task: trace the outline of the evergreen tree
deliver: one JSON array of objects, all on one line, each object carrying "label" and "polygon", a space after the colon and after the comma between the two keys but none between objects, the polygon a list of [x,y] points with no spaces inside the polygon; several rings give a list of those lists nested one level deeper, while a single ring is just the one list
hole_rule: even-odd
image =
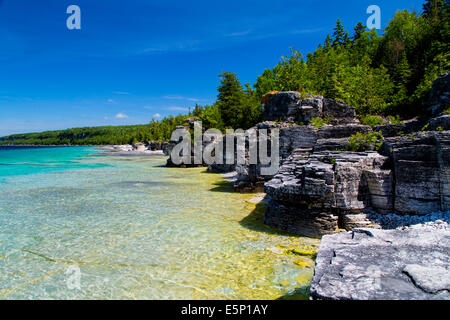
[{"label": "evergreen tree", "polygon": [[349,36],[347,31],[344,28],[342,24],[340,19],[338,19],[336,23],[336,27],[334,29],[333,38],[334,36],[333,47],[337,47],[342,46],[348,44],[349,40]]},{"label": "evergreen tree", "polygon": [[426,0],[424,5],[423,6],[423,16],[428,19],[435,20],[440,20],[444,19],[445,11],[445,7],[449,7],[449,1],[447,0]]},{"label": "evergreen tree", "polygon": [[325,40],[324,46],[324,50],[327,51],[329,51],[331,49],[332,45],[332,40],[329,34],[328,34]]},{"label": "evergreen tree", "polygon": [[362,34],[366,31],[366,26],[361,22],[360,22],[355,26],[354,31],[353,42],[354,42],[361,38]]},{"label": "evergreen tree", "polygon": [[236,74],[229,72],[223,72],[218,76],[222,79],[220,85],[218,88],[218,98],[217,103],[222,119],[224,126],[234,128],[234,129],[241,128],[241,124],[244,117],[241,106],[242,97],[244,93],[242,87],[242,86],[237,77]]}]

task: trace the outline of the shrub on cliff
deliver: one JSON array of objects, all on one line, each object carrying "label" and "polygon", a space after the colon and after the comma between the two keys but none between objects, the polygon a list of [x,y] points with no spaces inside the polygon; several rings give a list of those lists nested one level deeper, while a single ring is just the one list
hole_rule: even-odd
[{"label": "shrub on cliff", "polygon": [[385,122],[381,117],[377,116],[368,115],[363,117],[360,120],[361,124],[366,125],[373,127],[386,124],[385,123]]},{"label": "shrub on cliff", "polygon": [[346,151],[357,152],[372,151],[380,149],[384,141],[384,138],[380,132],[371,132],[367,133],[357,133],[351,136],[349,141],[346,146]]},{"label": "shrub on cliff", "polygon": [[312,119],[311,118],[310,125],[311,125],[317,128],[320,128],[324,126],[328,125],[330,119],[328,118],[324,118],[316,117]]}]

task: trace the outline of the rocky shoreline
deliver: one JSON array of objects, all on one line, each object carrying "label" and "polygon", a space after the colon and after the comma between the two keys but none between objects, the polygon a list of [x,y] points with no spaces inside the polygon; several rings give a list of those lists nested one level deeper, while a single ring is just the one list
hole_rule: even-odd
[{"label": "rocky shoreline", "polygon": [[[272,93],[264,98],[264,121],[253,128],[259,136],[263,129],[280,129],[280,168],[274,176],[262,176],[260,165],[249,165],[247,149],[245,165],[194,165],[207,167],[209,172],[222,173],[225,180],[233,183],[235,192],[266,193],[254,198],[258,202],[263,201],[267,207],[263,222],[270,227],[309,237],[322,238],[316,261],[315,274],[311,287],[311,299],[450,299],[450,231],[448,227],[450,220],[450,116],[443,111],[448,110],[450,73],[435,81],[428,106],[429,117],[375,126],[362,125],[356,116],[355,108],[339,101],[311,95],[303,99],[298,92]],[[166,143],[140,143],[122,146],[104,146],[102,155],[145,156],[159,154],[168,156],[167,167],[189,167],[193,165],[174,165],[169,156],[177,141]],[[363,151],[348,150],[355,139]],[[312,125],[313,119],[328,119],[321,125]],[[363,140],[367,137],[376,137],[376,140]]]},{"label": "rocky shoreline", "polygon": [[[446,73],[435,81],[428,104],[423,106],[428,109],[428,117],[375,126],[362,125],[356,116],[355,109],[342,102],[311,95],[303,99],[298,92],[276,92],[264,97],[264,122],[254,126],[255,130],[278,128],[280,132],[280,169],[275,176],[262,176],[260,165],[213,165],[208,167],[209,172],[225,172],[236,171],[233,188],[238,192],[265,192],[267,206],[264,221],[269,226],[306,236],[322,238],[322,244],[319,250],[311,293],[312,299],[449,299],[450,241],[449,221],[450,197],[450,117],[447,113],[450,99],[450,74]],[[311,125],[316,118],[328,120],[323,126]],[[355,141],[363,151],[350,150]],[[373,275],[373,270],[382,270],[380,276]],[[169,142],[168,151],[173,145],[177,142]],[[169,157],[168,165],[173,165]]]}]

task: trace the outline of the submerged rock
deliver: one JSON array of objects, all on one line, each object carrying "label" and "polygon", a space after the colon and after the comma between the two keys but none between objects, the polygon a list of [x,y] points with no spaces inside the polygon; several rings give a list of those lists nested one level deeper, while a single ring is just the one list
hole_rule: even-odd
[{"label": "submerged rock", "polygon": [[315,273],[311,287],[311,299],[354,300],[379,300],[450,299],[450,257],[448,253],[450,245],[450,231],[424,228],[411,228],[404,230],[357,229],[352,232],[336,234],[323,237],[316,261]]}]

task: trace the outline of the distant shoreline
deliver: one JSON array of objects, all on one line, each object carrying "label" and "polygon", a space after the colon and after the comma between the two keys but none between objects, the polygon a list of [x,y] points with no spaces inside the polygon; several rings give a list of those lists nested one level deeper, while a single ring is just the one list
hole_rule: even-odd
[{"label": "distant shoreline", "polygon": [[0,145],[0,149],[2,147],[24,147],[33,148],[54,147],[100,147],[108,147],[105,145],[19,145],[11,144],[8,144],[4,145]]},{"label": "distant shoreline", "polygon": [[151,151],[148,150],[144,151],[139,151],[135,150],[129,151],[111,151],[111,147],[115,145],[0,145],[0,149],[3,148],[42,148],[75,147],[95,147],[103,150],[106,152],[101,152],[89,154],[89,156],[147,156],[164,155],[163,150]]}]

